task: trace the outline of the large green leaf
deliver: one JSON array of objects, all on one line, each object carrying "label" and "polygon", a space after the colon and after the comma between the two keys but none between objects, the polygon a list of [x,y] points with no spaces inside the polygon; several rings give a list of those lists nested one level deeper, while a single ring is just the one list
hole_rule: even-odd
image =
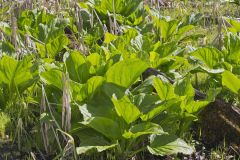
[{"label": "large green leaf", "polygon": [[189,155],[193,153],[196,150],[191,146],[189,146],[186,142],[179,138],[174,135],[152,135],[150,138],[150,145],[147,147],[150,153],[156,155],[162,155],[160,156],[166,155],[170,155],[174,154],[181,153]]},{"label": "large green leaf", "polygon": [[[112,106],[105,102],[100,102],[104,104],[100,104],[96,102],[88,102],[90,103],[79,106],[80,111],[83,116],[83,119],[86,120],[87,120],[92,117],[103,117],[107,118],[118,121],[119,119],[115,111],[113,110],[113,106]],[[105,96],[102,98],[106,98]],[[96,100],[94,99],[93,99],[94,101]]]},{"label": "large green leaf", "polygon": [[[228,21],[227,22],[232,26],[227,28],[229,29],[232,33],[238,33],[240,30],[240,24],[238,20],[235,20],[230,18],[226,18],[224,19]],[[235,1],[237,2],[238,0]]]},{"label": "large green leaf", "polygon": [[[177,49],[177,47],[176,42],[167,42],[169,43],[165,43],[155,47],[154,50],[155,51],[152,53],[150,53],[154,55],[154,52],[159,53],[158,54],[159,58],[163,58],[169,56],[169,55],[173,55]],[[162,59],[158,60],[158,61],[162,61],[160,60]]]},{"label": "large green leaf", "polygon": [[31,71],[32,65],[31,60],[30,62],[29,58],[25,58],[21,61],[18,61],[8,56],[4,56],[0,61],[0,73],[1,81],[9,86],[9,89],[13,90],[17,89],[21,91],[32,85],[33,81],[33,75]]},{"label": "large green leaf", "polygon": [[121,98],[125,95],[125,91],[126,89],[115,84],[111,83],[104,83],[102,87],[102,90],[106,96],[110,99],[112,99],[113,94],[114,95],[120,99]]},{"label": "large green leaf", "polygon": [[190,76],[189,76],[185,78],[176,82],[174,90],[175,94],[177,94],[179,96],[183,96],[194,97],[195,92],[193,87],[192,86]]},{"label": "large green leaf", "polygon": [[134,103],[137,107],[138,105],[139,110],[143,113],[144,113],[144,114],[148,112],[152,109],[155,108],[159,100],[159,96],[154,94],[149,94],[141,93],[135,96],[134,97]]},{"label": "large green leaf", "polygon": [[136,10],[141,1],[139,0],[134,0],[130,1],[126,0],[92,0],[91,2],[94,4],[97,11],[102,13],[103,14],[107,14],[108,12],[115,13],[123,15],[127,17],[128,16]]},{"label": "large green leaf", "polygon": [[[154,89],[153,85],[152,87],[153,81],[153,80],[155,77],[153,76],[151,76],[149,77],[142,82],[142,83],[137,86],[132,90],[131,91],[134,95],[143,93],[146,94],[152,94]],[[145,76],[144,74],[143,77]]]},{"label": "large green leaf", "polygon": [[43,57],[48,57],[53,58],[63,50],[70,42],[68,38],[64,33],[64,29],[70,22],[71,21],[67,18],[57,18],[52,14],[48,13],[45,11],[36,12],[28,11],[24,11],[18,21],[19,27],[19,28],[24,36],[24,34],[30,35],[35,42],[36,42],[36,46],[39,54]]},{"label": "large green leaf", "polygon": [[46,45],[47,52],[49,57],[54,58],[55,58],[56,53],[57,54],[65,48],[70,42],[68,38],[64,35],[60,35],[62,36],[59,36],[52,40],[48,43]]},{"label": "large green leaf", "polygon": [[43,57],[55,58],[55,56],[61,52],[70,42],[68,38],[64,35],[60,35],[56,37],[55,37],[45,44],[36,42],[36,46],[39,54],[40,54],[42,58]]},{"label": "large green leaf", "polygon": [[93,151],[101,152],[108,149],[114,148],[117,144],[118,143],[113,143],[109,142],[105,137],[98,132],[97,133],[94,129],[88,128],[80,128],[80,130],[76,133],[73,134],[75,135],[79,138],[81,142],[79,146],[79,147],[76,148],[77,154],[91,153],[91,151],[95,152]]},{"label": "large green leaf", "polygon": [[223,68],[213,69],[203,66],[199,65],[200,66],[197,66],[191,69],[193,70],[191,72],[195,73],[196,72],[202,72],[210,74],[220,74],[225,71],[224,70]]},{"label": "large green leaf", "polygon": [[82,141],[81,140],[80,146],[76,148],[77,154],[82,154],[92,151],[94,151],[101,152],[115,147],[118,145],[115,143],[110,143],[104,139],[100,137],[93,137],[86,140]]},{"label": "large green leaf", "polygon": [[62,90],[62,73],[63,75],[62,71],[52,68],[54,69],[51,69],[47,71],[41,72],[40,75],[41,80],[45,83],[49,85],[52,85],[56,87],[61,90]]},{"label": "large green leaf", "polygon": [[109,118],[101,117],[91,117],[82,122],[81,123],[88,126],[101,133],[105,136],[110,139],[117,139],[121,138],[122,132],[121,128],[120,128],[118,123]]},{"label": "large green leaf", "polygon": [[144,114],[140,117],[143,121],[147,121],[152,119],[157,116],[161,113],[169,108],[173,105],[177,105],[175,104],[179,103],[179,99],[174,99],[176,98],[169,100],[168,101],[164,101],[159,104],[158,103],[156,107],[155,107],[145,114]]},{"label": "large green leaf", "polygon": [[104,43],[108,44],[113,41],[117,39],[117,36],[108,32],[106,32],[105,35]]},{"label": "large green leaf", "polygon": [[240,39],[238,35],[229,34],[227,38],[226,37],[227,42],[226,46],[228,50],[228,54],[227,57],[228,61],[238,63],[239,65],[240,53]]},{"label": "large green leaf", "polygon": [[46,42],[46,41],[48,34],[48,26],[41,23],[41,24],[38,25],[38,37],[37,35],[38,40],[43,41],[41,42]]},{"label": "large green leaf", "polygon": [[112,101],[115,107],[116,111],[118,115],[119,116],[121,117],[129,124],[133,122],[137,119],[138,119],[141,113],[140,112],[138,108],[132,103],[131,102],[127,96],[126,95],[122,98],[121,99],[117,99],[115,95],[112,97]]},{"label": "large green leaf", "polygon": [[177,96],[174,93],[174,88],[169,82],[165,81],[165,82],[159,78],[155,78],[154,80],[153,78],[153,83],[154,87],[156,90],[161,100],[168,100],[173,98]]},{"label": "large green leaf", "polygon": [[84,56],[80,53],[75,51],[71,53],[70,54],[68,58],[67,58],[65,62],[67,67],[68,72],[71,80],[81,83],[85,83],[88,80],[89,76],[89,65],[86,61]]},{"label": "large green leaf", "polygon": [[87,97],[87,104],[80,106],[80,110],[84,117],[86,119],[90,117],[107,117],[114,120],[118,121],[120,118],[117,114],[114,108],[114,106],[111,100],[113,94],[120,98],[124,96],[124,91],[126,90],[123,90],[118,86],[111,83],[112,84],[106,83],[102,83],[104,84],[100,87],[99,88],[97,87],[93,94]]},{"label": "large green leaf", "polygon": [[240,79],[232,73],[231,72],[226,70],[226,72],[225,70],[222,74],[222,85],[226,87],[232,91],[233,92],[237,94],[238,94],[238,92],[240,88]]},{"label": "large green leaf", "polygon": [[210,103],[210,101],[193,101],[193,99],[190,103],[186,104],[185,104],[184,108],[186,109],[188,113],[198,113],[199,111]]},{"label": "large green leaf", "polygon": [[[171,106],[173,107],[169,108],[170,111],[166,113],[167,112],[162,113],[162,115],[158,117],[161,118],[159,122],[159,126],[160,124],[161,126],[164,130],[165,131],[169,133],[170,134],[179,134],[180,128],[181,123],[180,125],[180,123],[183,118],[180,111],[178,112],[171,112],[172,108],[173,108],[176,106]],[[177,107],[180,108],[178,105]],[[161,117],[162,116],[164,117]],[[170,126],[172,127],[169,127]]]},{"label": "large green leaf", "polygon": [[86,99],[90,99],[94,94],[99,87],[101,87],[104,81],[104,78],[100,76],[95,76],[88,79],[88,80],[85,84],[81,84],[74,81],[71,81],[71,86],[74,99],[75,100],[80,102]]},{"label": "large green leaf", "polygon": [[154,23],[156,26],[160,31],[162,40],[165,42],[167,40],[175,33],[176,33],[179,22],[175,20],[168,21],[165,19],[158,19],[158,18],[154,16]]},{"label": "large green leaf", "polygon": [[194,27],[193,25],[188,25],[184,26],[178,29],[178,30],[175,36],[176,40],[180,40],[183,39],[187,32],[191,31]]},{"label": "large green leaf", "polygon": [[130,131],[128,131],[123,134],[123,137],[130,139],[128,138],[134,138],[134,139],[138,137],[143,135],[154,134],[160,135],[165,133],[161,127],[157,124],[149,122],[143,122],[145,123],[140,123],[133,126],[128,130]]},{"label": "large green leaf", "polygon": [[79,102],[81,102],[85,100],[88,96],[87,92],[86,91],[87,89],[86,84],[81,84],[74,81],[70,81],[70,87],[72,95],[72,99],[73,97],[74,101]]},{"label": "large green leaf", "polygon": [[131,59],[127,60],[124,60],[117,63],[110,67],[105,76],[108,83],[109,82],[114,83],[120,86],[127,88],[131,86],[139,77],[147,68],[148,66],[146,63],[138,59]]},{"label": "large green leaf", "polygon": [[90,71],[89,69],[90,74],[97,75],[103,75],[105,71],[105,63],[102,56],[100,54],[96,53],[93,53],[88,56],[87,57],[87,62],[91,64]]},{"label": "large green leaf", "polygon": [[103,82],[104,82],[104,78],[100,76],[95,76],[93,77],[92,77],[89,79],[88,80],[86,84],[87,84],[87,92],[89,96],[93,94],[94,94],[95,91],[101,86],[102,86]]},{"label": "large green leaf", "polygon": [[221,61],[222,61],[223,53],[216,49],[217,48],[213,48],[205,47],[207,48],[202,48],[198,49],[190,54],[192,55],[196,58],[203,62],[204,64],[210,68],[214,68],[218,67]]}]

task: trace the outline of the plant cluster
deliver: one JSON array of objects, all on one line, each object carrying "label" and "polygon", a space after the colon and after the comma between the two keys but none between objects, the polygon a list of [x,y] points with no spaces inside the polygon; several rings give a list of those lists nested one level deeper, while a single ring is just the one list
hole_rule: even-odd
[{"label": "plant cluster", "polygon": [[[240,23],[232,18],[220,18],[221,26],[219,36],[219,44],[215,46],[206,45],[198,46],[198,40],[204,38],[203,34],[192,32],[201,22],[202,16],[192,14],[179,19],[175,19],[161,15],[154,5],[150,6],[147,2],[139,0],[91,0],[82,2],[65,2],[71,7],[67,8],[57,2],[54,7],[58,14],[54,14],[46,8],[20,11],[3,5],[1,11],[7,10],[11,11],[11,21],[4,19],[0,23],[0,55],[0,105],[1,119],[0,132],[5,133],[5,126],[9,125],[15,132],[8,132],[21,150],[27,151],[35,149],[43,159],[45,155],[65,158],[75,158],[87,156],[91,157],[92,153],[101,152],[103,156],[108,157],[111,153],[118,159],[129,159],[144,151],[159,156],[171,155],[181,153],[189,155],[195,152],[194,147],[183,140],[193,121],[197,121],[199,112],[210,103],[214,101],[217,95],[230,92],[226,99],[238,98],[240,86],[239,70],[240,42]],[[202,99],[196,99],[194,87],[203,90],[207,95]],[[208,83],[208,87],[199,87]],[[207,80],[198,82],[200,78]]]}]

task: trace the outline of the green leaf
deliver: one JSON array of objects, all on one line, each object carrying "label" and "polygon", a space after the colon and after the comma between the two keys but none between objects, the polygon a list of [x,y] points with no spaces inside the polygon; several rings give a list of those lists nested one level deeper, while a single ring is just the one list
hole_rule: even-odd
[{"label": "green leaf", "polygon": [[88,56],[87,57],[87,61],[93,66],[100,66],[102,61],[102,57],[97,53],[93,53]]},{"label": "green leaf", "polygon": [[222,88],[209,88],[207,92],[207,101],[214,102],[216,97],[217,97],[217,96],[222,90]]},{"label": "green leaf", "polygon": [[143,123],[137,124],[133,126],[128,130],[130,131],[125,132],[123,135],[123,137],[128,138],[126,139],[132,138],[134,139],[138,137],[143,135],[154,134],[160,135],[165,133],[161,127],[157,124],[149,122],[145,122]]},{"label": "green leaf", "polygon": [[155,78],[154,80],[153,78],[153,83],[154,87],[156,90],[161,100],[168,100],[173,98],[177,96],[174,93],[174,88],[169,82],[165,82],[159,78]]},{"label": "green leaf", "polygon": [[232,27],[227,28],[231,30],[229,31],[236,33],[240,31],[240,25],[239,21],[229,18],[225,18],[226,21],[227,19],[227,21]]},{"label": "green leaf", "polygon": [[231,72],[226,70],[226,72],[225,70],[222,74],[222,85],[226,87],[232,91],[233,92],[237,94],[238,94],[238,92],[240,88],[240,79],[232,73]]},{"label": "green leaf", "polygon": [[154,18],[154,23],[157,27],[158,28],[160,29],[161,37],[163,40],[164,41],[165,41],[171,37],[177,30],[177,27],[179,22],[175,20],[168,21],[164,19],[159,19],[155,17]]},{"label": "green leaf", "polygon": [[226,46],[228,50],[228,54],[227,57],[228,61],[232,62],[239,63],[240,53],[240,39],[238,35],[229,34],[227,38],[226,37],[227,42],[227,46]]},{"label": "green leaf", "polygon": [[47,51],[46,50],[45,45],[41,44],[42,43],[35,42],[38,53],[40,56],[40,57],[45,58],[46,58]]},{"label": "green leaf", "polygon": [[111,82],[123,87],[128,88],[136,81],[143,72],[147,69],[148,65],[144,62],[138,59],[127,59],[129,60],[124,60],[117,63],[110,67],[105,76],[107,82]]},{"label": "green leaf", "polygon": [[129,124],[133,122],[137,119],[138,119],[141,113],[140,112],[138,108],[132,103],[131,102],[127,96],[126,95],[122,98],[118,100],[115,95],[112,97],[112,101],[115,107],[116,111],[118,115],[119,116],[121,117]]},{"label": "green leaf", "polygon": [[68,58],[67,58],[65,62],[67,67],[67,70],[69,74],[71,80],[81,83],[86,83],[89,77],[89,66],[86,61],[84,56],[80,53],[75,51],[71,53],[70,54]]},{"label": "green leaf", "polygon": [[104,43],[108,44],[113,41],[117,39],[117,36],[114,35],[108,32],[106,32],[105,36]]},{"label": "green leaf", "polygon": [[215,48],[200,48],[190,54],[192,55],[196,58],[203,62],[205,65],[212,69],[218,67],[220,63],[223,56],[222,52],[221,52]]},{"label": "green leaf", "polygon": [[150,145],[148,146],[147,147],[149,151],[151,154],[163,156],[164,155],[170,155],[174,154],[181,153],[188,155],[192,154],[195,150],[192,146],[189,146],[186,142],[179,138],[178,138],[174,135],[152,135],[150,138]]},{"label": "green leaf", "polygon": [[152,119],[157,116],[165,110],[167,110],[169,108],[173,105],[177,104],[179,101],[179,99],[172,99],[170,100],[161,102],[160,104],[157,104],[157,107],[155,107],[148,112],[149,113],[144,114],[140,117],[143,121],[147,121],[151,119]]},{"label": "green leaf", "polygon": [[10,88],[13,92],[16,89],[20,89],[18,90],[22,91],[32,85],[33,81],[33,75],[31,71],[32,65],[32,64],[29,59],[30,58],[25,58],[21,61],[18,61],[8,56],[4,56],[0,61],[0,73],[1,81],[9,86],[9,90]]},{"label": "green leaf", "polygon": [[88,153],[92,151],[102,152],[102,151],[110,149],[116,147],[117,143],[111,143],[99,133],[94,130],[90,128],[83,128],[75,135],[77,135],[81,142],[79,147],[76,148],[77,154],[81,154]]},{"label": "green leaf", "polygon": [[87,84],[81,84],[74,81],[70,81],[70,86],[72,87],[70,87],[73,99],[77,102],[81,102],[85,100],[88,96],[86,90],[87,92],[86,85]]},{"label": "green leaf", "polygon": [[[153,81],[153,80],[155,77],[156,76],[151,76],[146,79],[140,84],[132,89],[131,92],[135,95],[143,93],[146,94],[152,94],[154,89],[153,85],[152,87]],[[143,77],[145,77],[145,74],[143,74]],[[147,71],[146,71],[147,73],[149,72]]]},{"label": "green leaf", "polygon": [[125,91],[126,89],[115,84],[111,83],[104,83],[102,89],[102,90],[107,97],[108,98],[111,100],[112,96],[114,95],[119,98],[121,98],[125,95]]},{"label": "green leaf", "polygon": [[97,152],[101,152],[106,150],[111,149],[117,146],[117,144],[115,143],[110,143],[104,139],[99,137],[94,137],[90,138],[84,141],[81,141],[80,146],[76,148],[77,154],[82,154],[86,153],[90,151],[94,151],[96,150]]},{"label": "green leaf", "polygon": [[66,47],[64,46],[67,46],[70,42],[66,36],[64,35],[62,35],[52,40],[48,43],[46,45],[47,52],[49,57],[54,58],[55,58],[55,55],[59,53]]},{"label": "green leaf", "polygon": [[82,102],[80,101],[82,101],[86,99],[90,99],[90,98],[95,95],[94,94],[99,87],[101,87],[104,81],[104,78],[100,76],[95,76],[89,79],[88,80],[85,84],[81,84],[73,81],[71,83],[72,93],[74,94],[72,94],[74,98],[74,100]]},{"label": "green leaf", "polygon": [[182,39],[183,37],[184,39],[184,35],[188,32],[190,31],[195,27],[192,25],[188,25],[184,26],[178,29],[177,34],[176,32],[176,37],[174,37],[178,40]]},{"label": "green leaf", "polygon": [[0,28],[4,34],[8,35],[6,36],[11,36],[12,30],[10,25],[6,22],[1,21],[0,24]]},{"label": "green leaf", "polygon": [[137,107],[138,105],[139,110],[143,113],[146,114],[144,113],[150,112],[148,111],[155,107],[156,104],[159,100],[159,96],[154,94],[149,94],[141,93],[135,96],[134,97],[134,103]]},{"label": "green leaf", "polygon": [[210,74],[219,74],[224,72],[224,69],[223,68],[215,69],[210,69],[207,67],[200,66],[199,69],[199,70],[203,70],[201,71],[206,72]]},{"label": "green leaf", "polygon": [[[161,127],[162,127],[164,131],[168,132],[170,134],[178,134],[180,130],[180,125],[181,125],[180,123],[183,118],[181,114],[180,114],[181,112],[180,104],[176,104],[176,106],[174,103],[174,105],[170,107],[167,111],[162,113],[162,114],[158,116],[160,117],[156,117],[156,119],[159,118],[159,122],[158,122]],[[171,110],[176,110],[179,109],[180,111],[173,111]],[[172,127],[169,127],[170,126]]]},{"label": "green leaf", "polygon": [[38,37],[37,35],[38,39],[39,40],[43,42],[45,42],[45,41],[47,38],[48,30],[48,26],[41,23],[41,24],[38,25]]},{"label": "green leaf", "polygon": [[[101,97],[99,98],[103,98],[101,100],[103,99],[102,103],[95,100],[99,100],[99,99],[95,97],[98,97],[98,94],[94,96],[94,98],[89,102],[88,103],[83,105],[79,105],[79,109],[82,115],[84,120],[87,120],[92,117],[103,117],[118,121],[119,119],[119,118],[116,112],[113,108],[115,107],[113,106],[111,100],[108,101],[110,101],[111,104],[107,104],[110,103],[107,101],[103,101],[106,97],[105,95],[101,95]],[[99,93],[101,94],[101,92]]]},{"label": "green leaf", "polygon": [[210,101],[194,101],[192,100],[191,102],[184,106],[184,107],[187,111],[189,113],[193,113],[191,114],[195,113],[198,113],[199,111],[210,103]]},{"label": "green leaf", "polygon": [[100,76],[96,76],[92,77],[89,79],[88,80],[86,84],[87,84],[87,90],[88,96],[92,96],[90,95],[94,94],[95,91],[101,86],[102,86],[103,82],[104,82],[104,78]]},{"label": "green leaf", "polygon": [[126,0],[103,0],[99,1],[97,0],[93,0],[92,2],[94,5],[96,10],[101,13],[106,15],[106,14],[110,12],[110,13],[114,13],[123,15],[127,17],[128,16],[136,10],[139,5],[141,1],[139,0],[134,0],[130,1]]},{"label": "green leaf", "polygon": [[121,137],[122,133],[121,129],[120,128],[118,123],[109,118],[101,117],[91,117],[82,122],[81,123],[88,126],[101,133],[105,136],[110,139],[119,139]]},{"label": "green leaf", "polygon": [[93,53],[88,56],[87,57],[87,61],[90,65],[91,63],[90,72],[89,70],[90,74],[97,75],[103,75],[105,71],[104,64],[105,66],[105,63],[101,55],[97,53]]},{"label": "green leaf", "polygon": [[[169,55],[173,55],[176,50],[177,50],[177,46],[176,42],[172,41],[174,42],[170,42],[162,44],[158,46],[156,46],[156,49],[155,47],[154,52],[157,52],[159,56],[159,58],[163,58],[169,56]],[[154,56],[154,53],[150,53],[153,54]]]},{"label": "green leaf", "polygon": [[60,70],[56,69],[50,69],[50,70],[43,72],[40,73],[40,77],[43,82],[49,85],[52,85],[56,87],[61,90],[62,90],[62,72]]},{"label": "green leaf", "polygon": [[183,96],[194,97],[195,92],[193,87],[192,86],[190,76],[187,77],[183,79],[178,81],[175,85],[174,91],[176,95],[177,94],[179,96]]}]

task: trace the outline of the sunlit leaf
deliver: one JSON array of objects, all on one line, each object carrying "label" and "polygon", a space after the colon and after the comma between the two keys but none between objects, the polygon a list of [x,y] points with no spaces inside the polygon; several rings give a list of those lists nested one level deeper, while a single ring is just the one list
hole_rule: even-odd
[{"label": "sunlit leaf", "polygon": [[43,82],[47,84],[52,85],[62,90],[62,72],[59,70],[55,69],[51,69],[51,70],[43,72],[40,73],[40,77]]},{"label": "sunlit leaf", "polygon": [[102,151],[110,149],[116,147],[117,143],[111,143],[99,133],[94,130],[90,128],[83,128],[76,134],[80,140],[81,141],[80,145],[76,148],[77,154],[91,153],[91,151],[93,152],[97,151],[98,152],[102,152]]},{"label": "sunlit leaf", "polygon": [[110,67],[105,76],[107,82],[111,82],[123,87],[127,88],[131,86],[140,76],[147,68],[149,66],[144,62],[140,60],[136,59],[130,59],[128,60],[124,60],[117,63]]},{"label": "sunlit leaf", "polygon": [[86,125],[101,133],[107,137],[107,138],[112,139],[119,139],[121,137],[122,133],[121,128],[120,130],[119,124],[111,119],[103,117],[92,117],[82,122],[82,124]]},{"label": "sunlit leaf", "polygon": [[160,79],[161,78],[155,78],[154,80],[153,78],[153,83],[154,87],[156,90],[161,100],[168,100],[173,98],[177,96],[174,93],[174,88],[169,82],[165,82]]},{"label": "sunlit leaf", "polygon": [[123,137],[128,138],[134,138],[134,139],[138,137],[143,135],[154,134],[160,135],[165,133],[161,127],[157,124],[149,122],[144,122],[146,123],[140,123],[133,126],[128,130],[130,131],[125,132],[123,135]]},{"label": "sunlit leaf", "polygon": [[69,56],[65,61],[70,78],[70,79],[80,83],[85,83],[89,77],[89,66],[86,61],[84,56],[80,53],[75,51],[73,52],[71,52]]},{"label": "sunlit leaf", "polygon": [[226,72],[225,70],[222,74],[222,85],[226,87],[232,91],[233,92],[237,94],[238,94],[238,92],[240,88],[240,79],[232,73],[231,72],[226,70]]},{"label": "sunlit leaf", "polygon": [[20,89],[21,91],[32,85],[33,81],[33,75],[31,71],[32,65],[32,64],[28,58],[26,58],[20,61],[15,60],[15,59],[8,56],[4,56],[0,61],[0,73],[1,81],[9,86],[9,89],[13,90]]},{"label": "sunlit leaf", "polygon": [[121,117],[129,124],[133,122],[140,116],[140,112],[138,108],[132,103],[131,102],[127,96],[122,97],[124,98],[118,99],[116,98],[118,97],[113,96],[112,99],[112,101],[115,107],[116,111],[118,115],[119,116]]},{"label": "sunlit leaf", "polygon": [[186,142],[179,138],[173,135],[162,135],[158,136],[156,135],[152,135],[150,139],[150,145],[146,148],[148,148],[149,152],[155,155],[162,155],[160,156],[166,155],[170,155],[174,154],[181,153],[188,155],[192,154],[195,150],[192,146],[189,146]]},{"label": "sunlit leaf", "polygon": [[203,62],[204,64],[210,68],[216,68],[221,63],[223,55],[220,51],[214,48],[202,48],[198,49],[192,53],[190,54],[192,55],[196,58]]}]

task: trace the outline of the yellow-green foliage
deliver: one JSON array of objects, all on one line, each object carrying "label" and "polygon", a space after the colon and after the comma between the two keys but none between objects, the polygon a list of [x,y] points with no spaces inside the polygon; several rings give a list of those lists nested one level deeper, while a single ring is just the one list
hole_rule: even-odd
[{"label": "yellow-green foliage", "polygon": [[2,112],[0,112],[0,135],[1,137],[5,137],[6,126],[10,121],[10,117],[6,114]]}]

